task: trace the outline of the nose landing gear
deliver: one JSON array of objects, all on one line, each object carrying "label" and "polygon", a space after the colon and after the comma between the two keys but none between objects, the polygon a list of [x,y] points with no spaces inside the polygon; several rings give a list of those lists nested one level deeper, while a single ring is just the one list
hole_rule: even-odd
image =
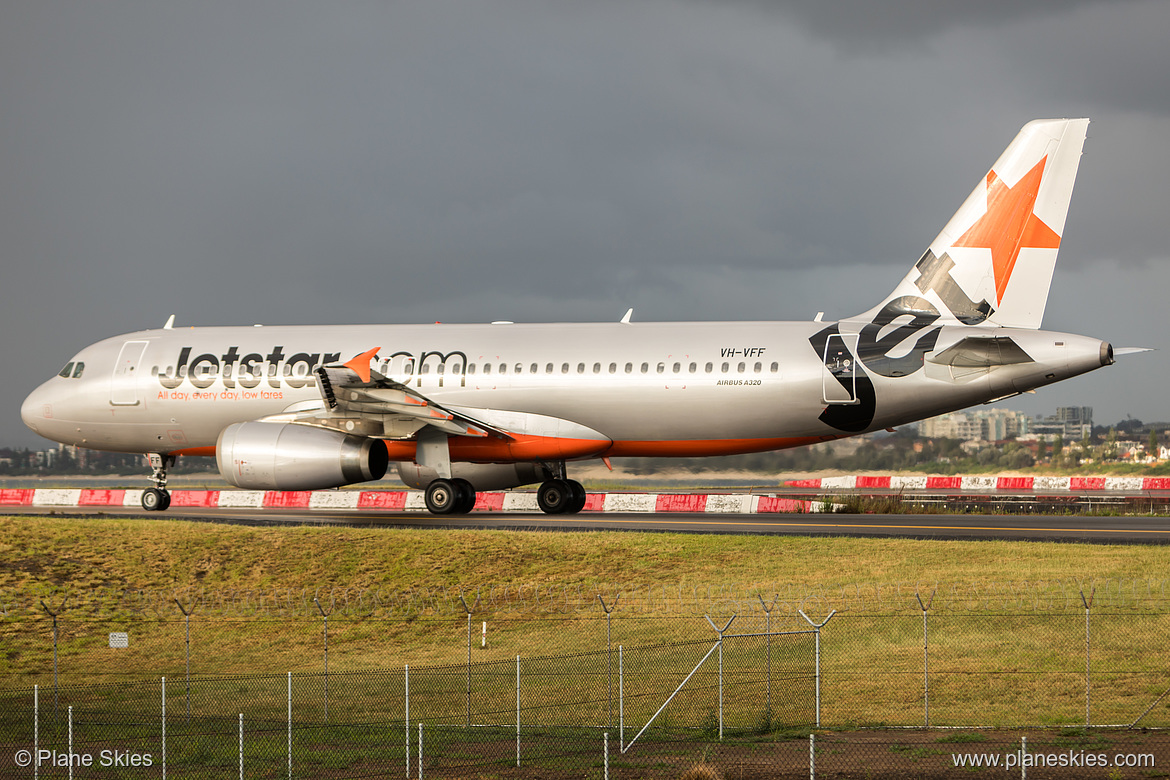
[{"label": "nose landing gear", "polygon": [[166,490],[167,476],[167,469],[175,464],[176,456],[159,453],[148,453],[148,459],[153,471],[151,480],[155,483],[155,487],[145,490],[142,495],[141,504],[144,510],[151,511],[164,511],[170,506],[171,500],[170,492]]}]

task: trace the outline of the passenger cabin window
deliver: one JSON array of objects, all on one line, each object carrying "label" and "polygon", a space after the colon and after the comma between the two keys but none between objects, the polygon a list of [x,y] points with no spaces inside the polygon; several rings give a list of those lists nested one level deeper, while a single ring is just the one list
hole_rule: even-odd
[{"label": "passenger cabin window", "polygon": [[660,361],[657,365],[657,373],[661,374],[664,373],[665,369],[665,363]]},{"label": "passenger cabin window", "polygon": [[778,362],[772,362],[771,365],[770,369],[772,373],[774,373],[778,372]]},{"label": "passenger cabin window", "polygon": [[617,364],[615,363],[610,363],[609,366],[609,374],[613,374],[617,372]]},{"label": "passenger cabin window", "polygon": [[746,368],[746,363],[741,361],[738,365],[737,372],[741,373],[745,372]]},{"label": "passenger cabin window", "polygon": [[723,362],[721,368],[721,372],[725,373],[729,372],[729,363],[727,362]]},{"label": "passenger cabin window", "polygon": [[754,365],[754,372],[759,374],[762,370],[762,363],[757,361]]},{"label": "passenger cabin window", "polygon": [[642,374],[648,373],[649,368],[649,364],[645,362],[643,362],[640,369]]},{"label": "passenger cabin window", "polygon": [[597,374],[601,373],[601,364],[599,363],[595,363],[593,367],[593,373]]},{"label": "passenger cabin window", "polygon": [[539,367],[537,363],[532,363],[530,367],[530,372],[533,374],[537,374],[539,370]]},{"label": "passenger cabin window", "polygon": [[518,374],[522,373],[522,364],[518,363],[515,366],[515,368],[514,373]]},{"label": "passenger cabin window", "polygon": [[501,374],[506,374],[507,372],[507,365],[503,363],[499,364],[499,369],[498,373]]},{"label": "passenger cabin window", "polygon": [[467,369],[468,374],[474,375],[476,372],[476,363],[468,364]]},{"label": "passenger cabin window", "polygon": [[569,371],[570,367],[568,363],[563,363],[561,369],[561,373],[566,375]]},{"label": "passenger cabin window", "polygon": [[483,370],[483,375],[490,375],[492,367],[490,363],[485,363]]},{"label": "passenger cabin window", "polygon": [[577,373],[581,374],[585,373],[586,366],[585,363],[579,363],[577,367]]},{"label": "passenger cabin window", "polygon": [[632,373],[633,371],[633,364],[629,362],[625,364],[625,373]]},{"label": "passenger cabin window", "polygon": [[430,364],[425,363],[421,366],[420,373],[423,374],[430,374]]},{"label": "passenger cabin window", "polygon": [[677,362],[676,361],[673,365],[673,373],[677,374],[681,372],[681,364]]},{"label": "passenger cabin window", "polygon": [[705,365],[705,372],[710,374],[713,370],[713,363],[708,361]]},{"label": "passenger cabin window", "polygon": [[697,369],[697,363],[693,362],[692,361],[689,365],[689,372],[692,373],[696,373]]}]

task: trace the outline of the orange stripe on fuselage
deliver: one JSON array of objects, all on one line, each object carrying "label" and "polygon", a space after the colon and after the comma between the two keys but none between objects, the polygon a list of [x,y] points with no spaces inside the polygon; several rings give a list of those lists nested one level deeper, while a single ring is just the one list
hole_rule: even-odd
[{"label": "orange stripe on fuselage", "polygon": [[[455,462],[494,463],[572,460],[606,457],[697,457],[742,454],[778,450],[814,444],[823,441],[823,437],[797,437],[752,439],[637,441],[614,441],[516,435],[511,439],[452,436],[449,440],[450,458]],[[413,461],[416,456],[416,442],[386,440],[385,444],[391,461]],[[170,452],[171,455],[201,456],[215,457],[216,447],[211,446],[187,448]]]}]

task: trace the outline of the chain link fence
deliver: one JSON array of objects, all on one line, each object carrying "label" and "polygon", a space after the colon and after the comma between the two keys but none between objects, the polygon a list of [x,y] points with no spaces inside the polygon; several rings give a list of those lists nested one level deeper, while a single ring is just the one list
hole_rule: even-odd
[{"label": "chain link fence", "polygon": [[[479,594],[417,591],[397,600],[369,591],[305,589],[276,598],[187,591],[175,594],[128,592],[0,594],[0,777],[68,776],[69,766],[18,767],[19,750],[47,750],[49,757],[83,755],[130,776],[178,776],[205,777],[678,777],[694,764],[714,766],[726,777],[837,775],[966,776],[973,770],[954,763],[997,760],[1022,771],[1063,759],[1074,776],[1105,755],[1116,776],[1160,776],[1170,764],[1169,610],[1161,580],[1090,583],[861,585],[828,593],[778,588],[612,588],[577,601],[574,588],[482,588]],[[81,777],[93,767],[71,767]]]}]

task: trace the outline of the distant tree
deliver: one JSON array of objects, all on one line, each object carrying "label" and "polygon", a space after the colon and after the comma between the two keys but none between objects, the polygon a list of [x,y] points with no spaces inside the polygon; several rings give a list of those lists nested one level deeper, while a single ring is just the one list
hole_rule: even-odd
[{"label": "distant tree", "polygon": [[1159,442],[1157,432],[1153,427],[1151,427],[1148,440],[1148,454],[1152,457],[1157,458],[1159,451]]}]

